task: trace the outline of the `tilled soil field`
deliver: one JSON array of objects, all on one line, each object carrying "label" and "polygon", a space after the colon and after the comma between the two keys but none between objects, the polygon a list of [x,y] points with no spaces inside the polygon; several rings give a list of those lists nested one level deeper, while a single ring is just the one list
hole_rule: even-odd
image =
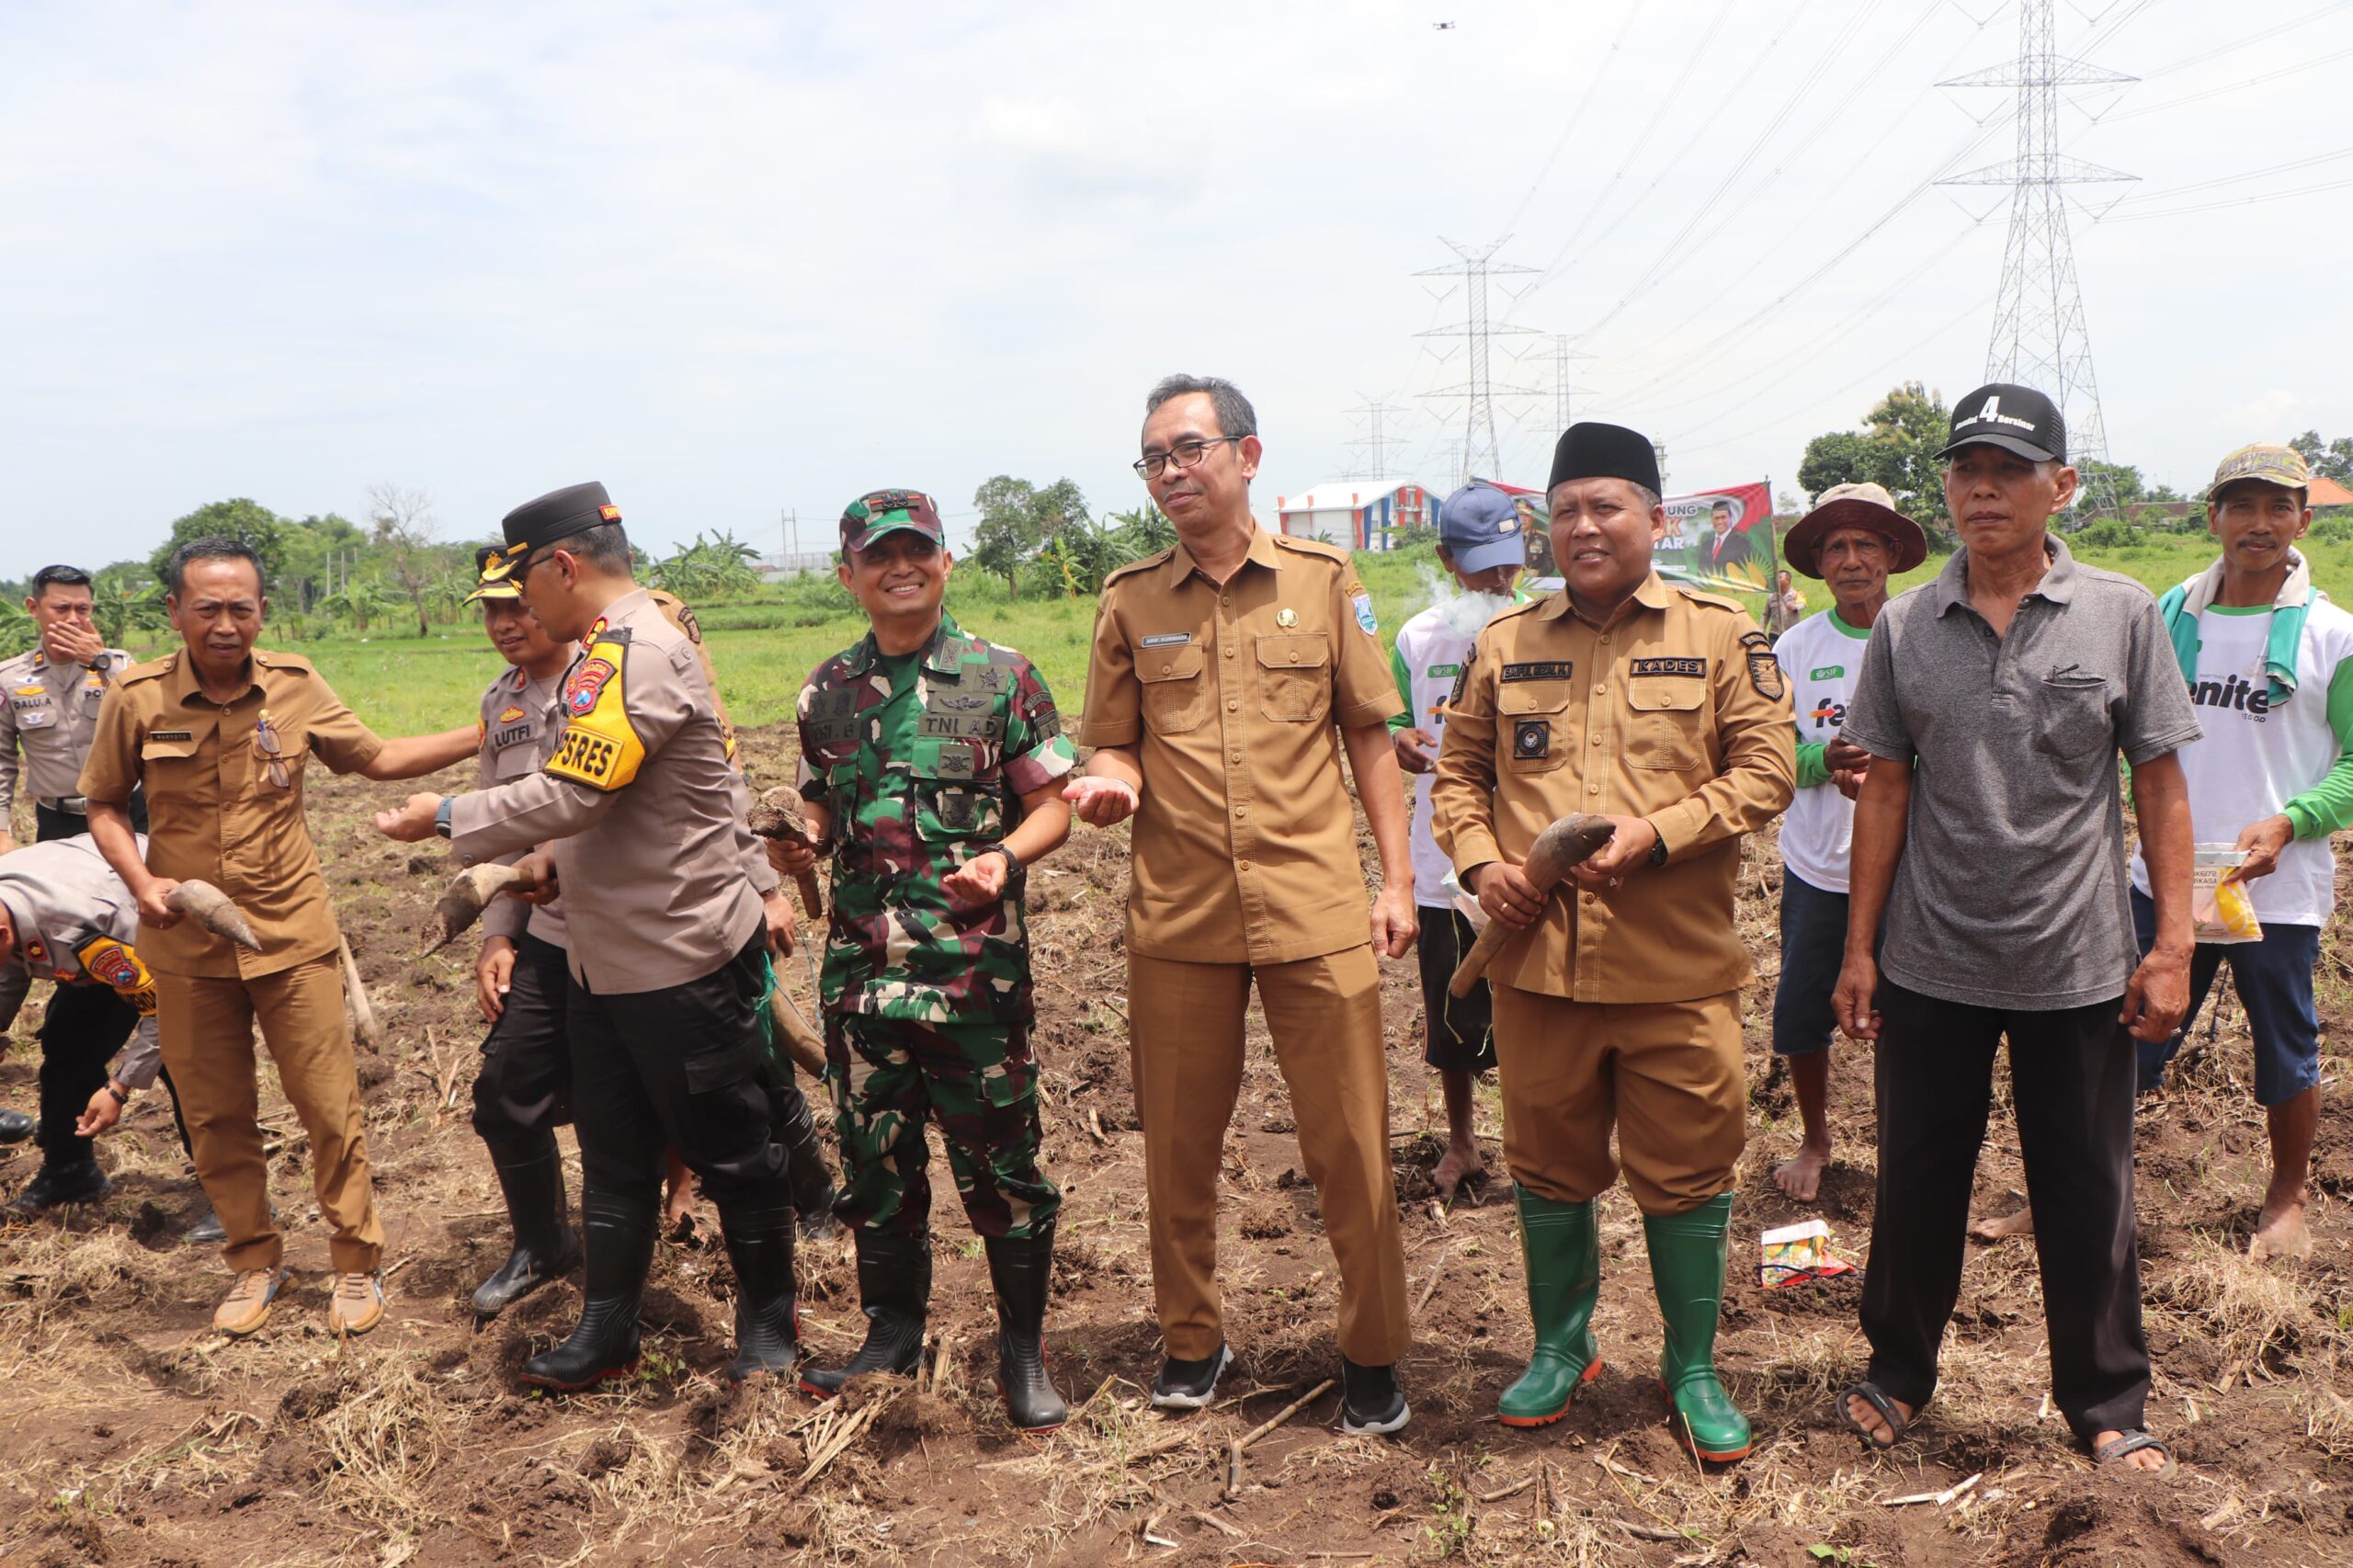
[{"label": "tilled soil field", "polygon": [[[330,880],[389,1041],[359,1061],[388,1247],[390,1316],[367,1339],[338,1345],[324,1333],[325,1248],[298,1125],[266,1075],[275,1194],[297,1278],[260,1336],[232,1344],[208,1326],[227,1278],[215,1254],[175,1240],[201,1200],[154,1095],[105,1146],[112,1198],[0,1233],[0,1560],[41,1564],[921,1563],[1335,1563],[1446,1560],[1643,1564],[2336,1563],[2353,1562],[2353,1149],[2338,1102],[2323,1119],[2312,1261],[2258,1268],[2243,1259],[2267,1161],[2236,1007],[2141,1128],[2140,1215],[2156,1386],[2150,1420],[2183,1461],[2170,1481],[2094,1473],[2046,1403],[2045,1335],[2030,1243],[1973,1245],[1938,1400],[1895,1452],[1869,1456],[1833,1417],[1833,1393],[1860,1370],[1857,1278],[1767,1291],[1755,1279],[1757,1233],[1817,1212],[1836,1226],[1842,1256],[1866,1263],[1874,1177],[1867,1053],[1842,1044],[1835,1070],[1837,1156],[1813,1209],[1786,1201],[1768,1175],[1795,1144],[1795,1108],[1765,1048],[1779,869],[1769,837],[1749,846],[1739,914],[1761,972],[1750,1000],[1752,1123],[1719,1357],[1759,1440],[1745,1464],[1703,1474],[1669,1438],[1652,1368],[1660,1345],[1636,1210],[1621,1190],[1604,1200],[1603,1375],[1559,1426],[1526,1433],[1495,1425],[1492,1407],[1529,1343],[1494,1086],[1482,1090],[1489,1187],[1441,1214],[1427,1180],[1443,1117],[1419,1054],[1420,1005],[1411,960],[1385,965],[1394,1148],[1418,1343],[1403,1368],[1415,1419],[1396,1439],[1346,1438],[1327,1391],[1233,1454],[1233,1445],[1336,1372],[1334,1272],[1274,1061],[1257,1023],[1228,1151],[1220,1254],[1237,1363],[1214,1410],[1171,1420],[1142,1403],[1159,1350],[1151,1315],[1140,1146],[1128,1087],[1120,925],[1126,837],[1086,831],[1031,879],[1048,1162],[1067,1194],[1048,1348],[1074,1420],[1044,1440],[1011,1432],[996,1401],[985,1267],[938,1169],[936,1349],[916,1381],[881,1381],[828,1408],[787,1387],[728,1388],[731,1274],[714,1241],[664,1242],[646,1301],[646,1366],[624,1391],[563,1400],[518,1392],[515,1367],[567,1329],[580,1300],[568,1281],[478,1331],[464,1298],[505,1254],[504,1213],[465,1108],[483,1028],[472,999],[472,941],[416,957],[447,851],[382,842],[365,815],[408,787],[321,780],[312,814]],[[847,1241],[802,1249],[804,1344],[821,1359],[845,1357],[861,1333]],[[2322,965],[2327,1096],[2342,1096],[2353,975],[2332,940]],[[1980,1209],[2006,1210],[2021,1185],[2014,1132],[1998,1111],[1980,1178]],[[31,1107],[36,1002],[0,1063],[0,1103]],[[791,742],[781,729],[745,737],[756,778],[784,778]],[[20,1187],[39,1157],[25,1147],[0,1153],[0,1186]]]}]

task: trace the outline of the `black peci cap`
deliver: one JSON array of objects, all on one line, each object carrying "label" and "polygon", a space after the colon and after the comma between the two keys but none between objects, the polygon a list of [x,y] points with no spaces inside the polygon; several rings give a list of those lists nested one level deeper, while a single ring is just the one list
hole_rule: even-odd
[{"label": "black peci cap", "polygon": [[1569,480],[1590,478],[1615,478],[1636,483],[1656,494],[1662,489],[1656,451],[1648,437],[1623,426],[1594,422],[1580,422],[1570,426],[1558,439],[1547,491]]},{"label": "black peci cap", "polygon": [[2033,389],[2008,383],[1993,383],[1977,389],[1955,403],[1948,442],[1937,455],[1943,459],[1967,444],[1988,444],[2033,461],[2066,461],[2066,438],[2063,414],[2048,396]]}]

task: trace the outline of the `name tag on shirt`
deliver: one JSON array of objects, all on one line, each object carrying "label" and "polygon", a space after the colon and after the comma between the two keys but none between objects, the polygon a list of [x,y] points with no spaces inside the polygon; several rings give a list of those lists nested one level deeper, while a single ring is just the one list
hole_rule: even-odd
[{"label": "name tag on shirt", "polygon": [[1573,661],[1548,661],[1510,664],[1503,665],[1500,673],[1500,680],[1506,682],[1549,679],[1567,679],[1572,677]]},{"label": "name tag on shirt", "polygon": [[1706,660],[1695,657],[1649,657],[1631,660],[1630,672],[1631,676],[1665,676],[1704,678],[1706,675]]},{"label": "name tag on shirt", "polygon": [[1142,647],[1148,648],[1188,644],[1192,637],[1188,631],[1149,635],[1142,639]]}]

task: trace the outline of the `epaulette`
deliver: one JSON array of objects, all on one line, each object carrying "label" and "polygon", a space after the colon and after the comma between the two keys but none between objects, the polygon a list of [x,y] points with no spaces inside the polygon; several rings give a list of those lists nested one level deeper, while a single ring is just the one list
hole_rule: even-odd
[{"label": "epaulette", "polygon": [[315,668],[308,660],[299,655],[272,651],[255,650],[251,654],[254,664],[262,668],[284,670],[305,675],[315,674]]},{"label": "epaulette", "polygon": [[179,653],[176,652],[158,658],[133,665],[122,672],[118,678],[120,685],[154,678],[172,673],[176,667]]},{"label": "epaulette", "polygon": [[1350,554],[1347,550],[1320,540],[1276,533],[1268,536],[1276,546],[1345,565],[1350,562]]},{"label": "epaulette", "polygon": [[1173,556],[1176,546],[1170,546],[1137,560],[1123,564],[1106,574],[1103,581],[1106,587],[1120,577],[1147,569],[1165,564]]},{"label": "epaulette", "polygon": [[1537,598],[1523,604],[1516,605],[1498,612],[1488,619],[1487,626],[1491,628],[1506,620],[1528,613],[1540,608],[1547,602],[1547,598]]},{"label": "epaulette", "polygon": [[1742,614],[1747,613],[1745,606],[1733,598],[1705,592],[1687,585],[1678,583],[1674,585],[1676,590],[1692,602]]}]

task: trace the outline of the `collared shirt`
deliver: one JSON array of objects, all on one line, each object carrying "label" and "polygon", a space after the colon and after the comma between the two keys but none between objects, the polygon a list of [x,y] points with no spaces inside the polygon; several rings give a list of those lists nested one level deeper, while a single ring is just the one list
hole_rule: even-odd
[{"label": "collared shirt", "polygon": [[86,834],[51,840],[0,856],[0,899],[16,934],[12,959],[0,965],[0,1033],[10,1028],[35,979],[49,979],[63,984],[107,985],[131,1005],[139,1017],[133,1037],[113,1075],[132,1090],[153,1084],[160,1068],[154,983],[136,947],[139,920],[137,903]]},{"label": "collared shirt", "polygon": [[[564,722],[558,699],[563,676],[561,673],[533,681],[520,667],[510,667],[488,687],[482,700],[479,722],[481,739],[477,789],[486,789],[536,773],[554,753]],[[559,948],[570,945],[560,900],[536,906],[503,895],[493,899],[482,916],[482,935],[517,939],[526,933]],[[521,857],[519,851],[498,858],[509,862]]]},{"label": "collared shirt", "polygon": [[1381,725],[1403,710],[1367,596],[1343,551],[1317,541],[1270,534],[1256,525],[1246,556],[1223,585],[1211,580],[1181,544],[1108,574],[1097,614],[1081,744],[1137,748],[1144,784],[1133,830],[1127,940],[1131,951],[1183,961],[1274,963],[1337,952],[1370,940],[1369,911],[1351,804],[1343,777],[1340,729]]},{"label": "collared shirt", "polygon": [[375,758],[384,743],[348,710],[306,660],[257,648],[251,653],[246,688],[225,703],[206,698],[185,650],[127,669],[106,696],[77,791],[89,799],[119,805],[143,782],[151,819],[145,864],[159,878],[210,881],[237,905],[261,941],[261,951],[248,952],[185,918],[166,931],[142,926],[137,947],[152,970],[186,976],[234,978],[271,974],[335,951],[338,932],[304,813],[306,768],[313,756],[336,773],[357,772]]},{"label": "collared shirt", "polygon": [[0,684],[7,694],[5,710],[0,712],[0,824],[6,824],[13,808],[19,775],[18,747],[26,791],[37,799],[51,800],[78,797],[82,765],[95,733],[102,699],[112,681],[131,662],[120,650],[106,649],[88,665],[52,664],[38,645],[33,650],[0,664]]},{"label": "collared shirt", "polygon": [[745,785],[731,759],[697,645],[641,587],[615,600],[588,633],[565,676],[559,700],[566,719],[555,754],[538,773],[455,798],[451,812],[452,845],[469,865],[549,842],[563,889],[572,972],[594,993],[638,994],[688,983],[715,971],[740,951],[762,925],[761,895],[778,881],[744,820]]},{"label": "collared shirt", "polygon": [[1753,970],[1733,922],[1741,835],[1756,830],[1789,805],[1795,784],[1794,742],[1789,700],[1768,640],[1737,601],[1665,584],[1654,573],[1599,626],[1576,614],[1566,589],[1497,617],[1480,634],[1449,710],[1433,790],[1436,835],[1460,873],[1498,859],[1518,864],[1551,822],[1574,812],[1646,817],[1669,852],[1666,865],[1634,867],[1618,887],[1587,891],[1564,879],[1536,925],[1501,948],[1488,973],[1513,987],[1597,1003],[1653,1003],[1718,995],[1745,983]]},{"label": "collared shirt", "polygon": [[2006,633],[1999,635],[1968,599],[1968,550],[1958,550],[1937,578],[1893,599],[1874,623],[1843,735],[1877,757],[1909,766],[1917,756],[1904,844],[1883,923],[1882,972],[1904,987],[1947,1001],[2026,1010],[2064,1009],[2120,997],[2137,959],[2126,871],[2118,751],[2134,766],[2197,740],[2200,729],[2153,596],[2128,577],[2081,565],[2054,536],[2044,578],[2021,599]]},{"label": "collared shirt", "polygon": [[1014,869],[998,901],[973,906],[946,893],[943,880],[1000,840],[1022,819],[1022,798],[1069,774],[1077,762],[1045,681],[1026,656],[965,633],[946,615],[920,654],[881,656],[871,634],[816,669],[797,703],[803,799],[826,808],[835,857],[831,915],[820,996],[825,1009],[933,1022],[1026,1022],[1034,1013],[1024,899],[1026,872]]}]

